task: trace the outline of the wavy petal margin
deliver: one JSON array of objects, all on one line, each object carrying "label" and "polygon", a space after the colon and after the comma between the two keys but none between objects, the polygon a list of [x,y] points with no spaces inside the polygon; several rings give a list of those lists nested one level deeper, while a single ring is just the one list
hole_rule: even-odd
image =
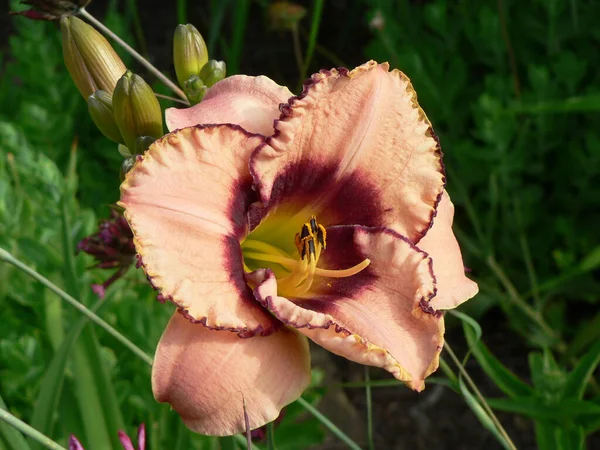
[{"label": "wavy petal margin", "polygon": [[242,75],[236,75],[224,79],[209,89],[202,102],[192,107],[182,109],[170,108],[166,110],[165,115],[167,126],[170,131],[200,124],[207,124],[230,123],[237,124],[249,132],[262,134],[268,136],[274,132],[273,123],[279,116],[279,104],[287,102],[293,94],[285,87],[280,86],[270,79],[264,76],[255,77]]},{"label": "wavy petal margin", "polygon": [[283,328],[270,336],[241,339],[232,333],[211,331],[202,326],[189,323],[182,315],[174,313],[158,345],[152,372],[152,385],[155,398],[160,402],[169,402],[190,429],[201,434],[222,436],[231,435],[245,431],[244,412],[244,401],[252,430],[276,419],[281,409],[298,398],[310,382],[310,356],[307,339],[293,330]]},{"label": "wavy petal margin", "polygon": [[454,206],[447,192],[445,190],[437,210],[437,214],[432,227],[419,243],[419,248],[429,254],[432,259],[434,273],[436,278],[437,294],[431,303],[434,308],[443,310],[455,308],[478,293],[478,287],[475,282],[466,277],[460,248],[452,230],[454,211]]},{"label": "wavy petal margin", "polygon": [[417,102],[416,94],[408,78],[398,70],[389,71],[389,66],[371,61],[349,72],[345,69],[322,71],[314,75],[305,85],[304,91],[281,107],[282,115],[275,125],[276,131],[251,157],[250,166],[261,201],[269,208],[284,209],[274,214],[291,215],[294,208],[285,206],[290,198],[300,195],[305,196],[305,208],[297,216],[302,222],[307,214],[317,214],[325,226],[351,224],[388,227],[416,243],[429,229],[445,183],[440,147],[429,121]]},{"label": "wavy petal margin", "polygon": [[242,255],[239,241],[247,232],[246,212],[255,195],[251,188],[252,181],[247,168],[248,154],[263,140],[262,136],[249,134],[239,127],[230,125],[210,126],[187,128],[170,134],[155,142],[129,173],[121,186],[121,200],[118,204],[125,209],[125,216],[134,234],[134,242],[148,277],[161,296],[170,300],[183,310],[191,321],[200,322],[208,328],[235,331],[246,337],[258,334],[267,335],[282,326],[253,300],[252,292],[245,282]]},{"label": "wavy petal margin", "polygon": [[346,278],[319,278],[304,298],[285,298],[277,294],[277,281],[270,270],[258,270],[250,277],[255,287],[254,294],[258,301],[281,321],[294,328],[328,350],[358,363],[384,368],[417,392],[424,388],[424,379],[438,367],[439,357],[443,344],[444,321],[441,314],[430,306],[429,301],[435,296],[435,285],[430,258],[407,239],[388,229],[375,229],[363,227],[348,226],[328,228],[327,248],[319,261],[319,267],[334,269],[347,268],[367,258],[371,258],[371,264],[359,274]]}]

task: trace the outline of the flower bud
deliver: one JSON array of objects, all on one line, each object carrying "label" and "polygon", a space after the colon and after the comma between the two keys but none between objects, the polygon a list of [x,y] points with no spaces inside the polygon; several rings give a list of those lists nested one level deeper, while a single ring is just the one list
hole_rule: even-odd
[{"label": "flower bud", "polygon": [[105,38],[91,26],[76,17],[67,17],[60,20],[61,27],[64,61],[71,76],[82,96],[86,99],[97,90],[102,90],[112,94],[118,80],[126,70],[125,65]]},{"label": "flower bud", "polygon": [[119,79],[113,95],[113,111],[116,123],[127,146],[131,151],[135,151],[137,138],[142,136],[161,137],[163,133],[162,118],[162,112],[158,101],[151,87],[139,76],[128,71]]},{"label": "flower bud", "polygon": [[206,86],[210,88],[217,82],[220,81],[226,77],[226,65],[224,61],[210,60],[205,64],[200,72],[200,77]]},{"label": "flower bud", "polygon": [[178,81],[181,87],[191,77],[199,74],[202,68],[208,62],[208,51],[205,43],[199,31],[192,24],[182,25],[177,26],[174,36],[173,51],[175,69]]},{"label": "flower bud", "polygon": [[114,118],[112,106],[112,95],[105,91],[98,90],[89,97],[87,102],[90,115],[98,128],[106,137],[117,143],[124,143],[123,139]]},{"label": "flower bud", "polygon": [[203,98],[208,88],[207,87],[202,80],[198,75],[194,75],[182,84],[183,89],[186,96],[192,105],[199,103]]},{"label": "flower bud", "polygon": [[306,8],[298,4],[286,1],[278,1],[270,5],[268,11],[269,20],[272,28],[276,30],[292,30],[297,27],[299,22],[306,14]]}]

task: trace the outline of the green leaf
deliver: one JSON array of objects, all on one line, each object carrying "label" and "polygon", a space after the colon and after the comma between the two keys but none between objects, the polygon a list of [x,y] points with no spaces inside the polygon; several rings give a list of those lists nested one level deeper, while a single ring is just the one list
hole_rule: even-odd
[{"label": "green leaf", "polygon": [[[74,345],[78,338],[84,326],[89,320],[85,315],[79,319],[71,329],[52,359],[45,375],[36,401],[31,423],[31,425],[43,434],[50,435],[53,427],[53,417],[58,408],[64,382],[66,365]],[[95,312],[105,303],[100,300],[90,309]],[[33,447],[37,448],[39,447],[36,443]]]},{"label": "green leaf", "polygon": [[586,354],[582,357],[577,365],[569,375],[568,375],[564,389],[564,397],[573,397],[578,399],[582,399],[590,379],[596,368],[600,362],[600,340],[598,340]]},{"label": "green leaf", "polygon": [[510,397],[526,397],[533,394],[533,390],[530,386],[523,382],[512,372],[507,368],[495,357],[491,353],[484,344],[476,339],[476,332],[467,324],[463,321],[463,329],[470,349],[484,371],[503,392]]},{"label": "green leaf", "polygon": [[539,450],[555,450],[557,447],[555,439],[555,432],[556,426],[549,421],[545,420],[535,420],[535,430],[536,442]]},{"label": "green leaf", "polygon": [[[30,448],[22,434],[16,429],[4,421],[0,421],[0,436],[8,446],[6,450],[29,450]],[[8,410],[1,396],[0,397],[0,409]]]},{"label": "green leaf", "polygon": [[485,410],[472,394],[469,391],[461,377],[459,380],[459,385],[460,391],[467,404],[480,422],[487,430],[491,432],[498,441],[506,449],[511,449],[511,447],[502,436],[492,420]]},{"label": "green leaf", "polygon": [[520,414],[534,419],[545,420],[569,420],[585,416],[589,416],[600,415],[600,406],[590,401],[577,400],[573,399],[566,399],[558,403],[550,405],[546,404],[542,399],[535,397],[527,397],[525,398],[497,398],[487,399],[488,404],[493,408],[498,410]]}]

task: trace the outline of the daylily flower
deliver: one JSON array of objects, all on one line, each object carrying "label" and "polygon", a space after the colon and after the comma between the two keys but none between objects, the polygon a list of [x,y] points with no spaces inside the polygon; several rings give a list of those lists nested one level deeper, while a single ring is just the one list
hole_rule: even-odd
[{"label": "daylily flower", "polygon": [[407,77],[398,70],[389,71],[388,65],[370,62],[351,71],[345,69],[322,71],[312,76],[298,97],[264,77],[232,76],[214,85],[200,104],[185,110],[167,110],[166,123],[173,132],[155,142],[128,174],[121,188],[121,199],[145,272],[161,296],[178,306],[157,347],[152,377],[155,399],[170,403],[190,429],[204,434],[225,435],[244,431],[243,400],[253,429],[277,418],[281,408],[298,398],[309,382],[311,365],[306,336],[327,349],[358,363],[384,368],[413,389],[423,390],[425,378],[436,369],[443,344],[443,310],[457,306],[477,293],[477,285],[465,277],[460,250],[451,229],[454,209],[446,191],[439,143]]},{"label": "daylily flower", "polygon": [[[131,440],[124,431],[120,431],[118,433],[119,439],[124,450],[145,450],[146,435],[145,430],[145,426],[143,423],[139,426],[137,435],[138,437],[138,445],[136,449]],[[85,450],[79,440],[73,435],[71,435],[69,441],[69,450]]]}]

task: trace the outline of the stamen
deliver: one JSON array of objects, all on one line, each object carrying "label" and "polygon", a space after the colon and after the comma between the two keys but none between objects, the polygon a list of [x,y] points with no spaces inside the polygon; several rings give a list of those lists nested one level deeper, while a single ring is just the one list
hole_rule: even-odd
[{"label": "stamen", "polygon": [[284,257],[289,257],[290,255],[282,250],[276,247],[258,240],[248,239],[242,242],[242,247],[254,248],[253,249],[262,251],[269,254],[274,254],[272,253],[278,254]]},{"label": "stamen", "polygon": [[[278,290],[281,295],[300,297],[306,294],[310,289],[314,281],[315,277],[342,278],[355,275],[368,267],[371,261],[367,259],[347,269],[323,269],[316,267],[321,255],[326,248],[326,228],[317,222],[316,217],[312,216],[310,220],[303,225],[300,232],[295,235],[295,244],[300,256],[300,260],[293,259],[285,251],[264,242],[250,239],[242,243],[244,257],[251,260],[275,263],[291,273],[277,279]],[[251,271],[245,261],[244,265],[245,271]],[[255,251],[245,251],[250,248]]]}]

